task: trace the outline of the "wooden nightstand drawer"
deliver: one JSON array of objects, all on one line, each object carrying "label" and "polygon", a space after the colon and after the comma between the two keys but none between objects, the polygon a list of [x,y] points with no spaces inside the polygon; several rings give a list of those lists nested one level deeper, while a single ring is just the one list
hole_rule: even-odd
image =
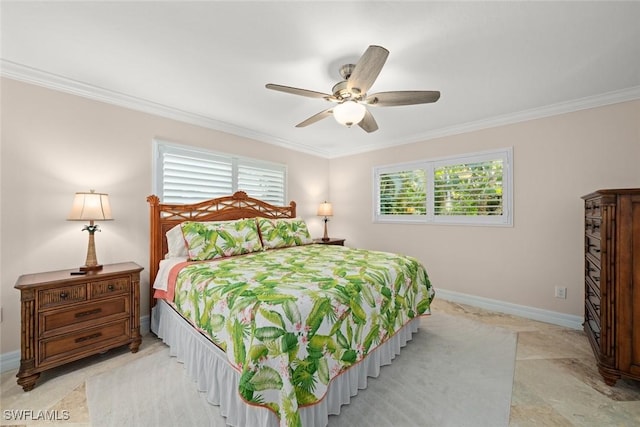
[{"label": "wooden nightstand drawer", "polygon": [[112,295],[125,293],[129,293],[130,287],[130,280],[127,278],[117,278],[119,279],[114,279],[96,282],[92,282],[89,284],[90,290],[90,298],[92,299],[107,295]]},{"label": "wooden nightstand drawer", "polygon": [[42,290],[38,291],[39,308],[42,309],[76,302],[85,301],[87,298],[86,287],[85,283],[80,285],[59,288]]},{"label": "wooden nightstand drawer", "polygon": [[39,325],[40,337],[47,337],[85,326],[86,328],[86,323],[99,318],[102,324],[118,317],[127,317],[130,311],[129,306],[129,298],[125,295],[122,296],[104,301],[80,305],[72,309],[56,310],[51,310],[40,313],[39,318]]},{"label": "wooden nightstand drawer", "polygon": [[130,336],[129,319],[120,321],[101,326],[97,328],[88,329],[69,334],[62,335],[54,338],[41,340],[39,344],[39,364],[45,364],[63,359],[77,359],[87,355],[81,353],[84,348],[92,354],[102,348],[109,348],[120,343],[124,344],[130,341]]}]

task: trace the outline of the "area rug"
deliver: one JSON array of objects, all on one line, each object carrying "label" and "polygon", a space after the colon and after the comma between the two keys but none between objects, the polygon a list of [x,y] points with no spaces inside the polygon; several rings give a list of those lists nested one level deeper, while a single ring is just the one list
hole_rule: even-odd
[{"label": "area rug", "polygon": [[[343,406],[340,415],[329,417],[329,427],[378,426],[498,427],[508,426],[516,349],[517,335],[505,329],[479,323],[459,316],[437,313],[422,319],[420,330],[390,365],[382,368],[379,377],[369,380],[367,389],[359,391],[348,405]],[[170,356],[167,348],[109,372],[89,378],[86,383],[88,407],[93,427],[151,426],[222,427],[226,424],[217,407],[206,402],[204,394],[197,391],[196,384],[188,378],[182,364]]]}]

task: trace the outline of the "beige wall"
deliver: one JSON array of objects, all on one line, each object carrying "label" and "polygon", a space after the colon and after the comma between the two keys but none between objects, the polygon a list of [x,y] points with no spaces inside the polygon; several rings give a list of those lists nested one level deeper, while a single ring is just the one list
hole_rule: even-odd
[{"label": "beige wall", "polygon": [[[155,138],[288,164],[289,199],[297,201],[300,215],[308,221],[313,235],[321,235],[323,226],[315,215],[318,202],[328,198],[334,205],[334,216],[329,224],[330,235],[345,237],[349,246],[414,254],[425,264],[436,288],[579,316],[582,316],[582,203],[580,196],[599,188],[640,187],[640,100],[443,138],[358,155],[328,160],[259,142],[3,78],[1,88],[2,132],[1,136],[0,251],[2,324],[0,354],[19,350],[20,309],[18,292],[12,287],[20,274],[75,267],[84,263],[88,236],[81,230],[83,223],[65,221],[74,193],[92,188],[110,194],[115,220],[100,224],[103,231],[96,235],[98,258],[102,264],[130,260],[148,268],[148,212],[145,197],[151,193],[151,140]],[[378,165],[478,151],[513,146],[514,162],[514,226],[509,228],[456,226],[376,224],[372,222],[372,167]],[[568,298],[564,301],[553,297],[554,286],[567,286]],[[147,292],[143,292],[143,313],[148,311]],[[142,287],[148,286],[148,276],[144,271]]]},{"label": "beige wall", "polygon": [[[436,288],[552,311],[583,316],[582,207],[581,196],[600,188],[640,187],[640,101],[634,101],[448,137],[332,160],[330,167],[330,189],[335,214],[330,224],[330,235],[347,237],[347,244],[352,246],[406,253],[417,257],[424,263]],[[377,224],[372,222],[372,170],[374,166],[499,148],[513,146],[514,166],[514,224],[513,228],[460,226]],[[568,287],[567,300],[554,298],[554,286]]]},{"label": "beige wall", "polygon": [[[115,221],[99,223],[102,232],[96,234],[97,257],[100,263],[135,261],[146,269],[143,275],[143,290],[148,286],[148,210],[146,198],[152,191],[151,177],[152,139],[156,137],[166,140],[264,160],[286,163],[288,167],[289,198],[297,202],[299,215],[307,219],[313,235],[321,235],[322,225],[316,214],[317,204],[328,197],[329,160],[215,131],[3,78],[1,84],[1,254],[1,274],[0,301],[3,311],[0,354],[19,350],[20,313],[19,292],[12,287],[21,274],[78,267],[84,263],[88,241],[88,233],[80,231],[85,223],[65,220],[70,210],[74,192],[92,190],[109,193]],[[142,313],[148,313],[148,292],[142,291]]]}]

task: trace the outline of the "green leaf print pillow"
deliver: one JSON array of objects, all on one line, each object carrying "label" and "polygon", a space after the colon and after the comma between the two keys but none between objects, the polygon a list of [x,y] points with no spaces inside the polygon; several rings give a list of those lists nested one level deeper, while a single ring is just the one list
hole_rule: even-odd
[{"label": "green leaf print pillow", "polygon": [[243,254],[262,250],[262,245],[259,237],[256,219],[245,219],[233,221],[203,222],[182,222],[182,231],[185,239],[190,260],[206,260]]},{"label": "green leaf print pillow", "polygon": [[286,247],[303,245],[312,243],[313,241],[310,235],[306,224],[303,219],[299,218],[287,219],[276,219],[258,218],[258,222],[263,244],[265,249],[269,249]]}]

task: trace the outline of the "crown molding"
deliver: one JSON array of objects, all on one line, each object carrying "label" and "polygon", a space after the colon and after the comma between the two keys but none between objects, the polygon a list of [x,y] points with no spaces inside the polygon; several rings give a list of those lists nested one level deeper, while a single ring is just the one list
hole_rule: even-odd
[{"label": "crown molding", "polygon": [[328,158],[329,153],[315,148],[286,140],[270,135],[194,113],[178,109],[141,98],[132,96],[92,85],[30,67],[4,59],[0,59],[0,75],[15,80],[48,88],[54,90],[134,110],[175,120],[230,134],[268,143],[285,148],[321,157]]},{"label": "crown molding", "polygon": [[415,135],[408,139],[390,140],[383,144],[368,145],[352,150],[344,150],[337,152],[330,152],[307,145],[293,142],[271,135],[259,132],[208,117],[88,84],[0,58],[0,75],[16,80],[146,113],[155,115],[267,143],[288,149],[328,159],[350,156],[383,149],[491,128],[613,104],[640,99],[640,86],[620,90],[541,107],[433,130]]},{"label": "crown molding", "polygon": [[429,131],[401,141],[390,141],[383,145],[361,147],[356,150],[342,152],[338,155],[330,156],[334,158],[360,154],[376,150],[396,147],[400,145],[411,144],[454,135],[466,133],[518,123],[593,108],[636,100],[640,99],[640,85],[629,88],[550,105],[494,117]]}]

